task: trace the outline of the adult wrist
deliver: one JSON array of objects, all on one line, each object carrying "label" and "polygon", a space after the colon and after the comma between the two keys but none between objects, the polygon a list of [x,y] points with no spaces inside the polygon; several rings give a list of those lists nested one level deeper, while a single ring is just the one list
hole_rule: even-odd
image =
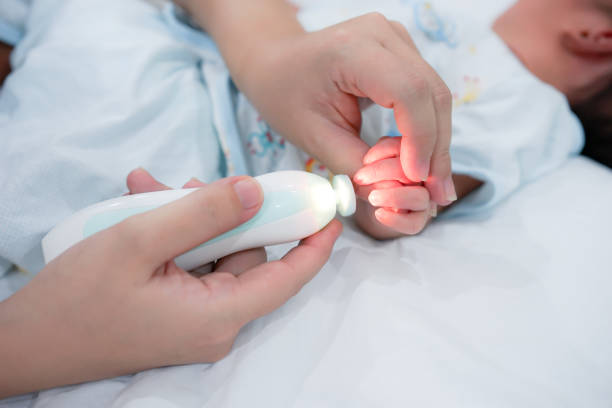
[{"label": "adult wrist", "polygon": [[176,4],[184,8],[199,26],[209,34],[214,40],[222,54],[232,76],[239,87],[245,86],[247,82],[251,82],[251,78],[256,78],[257,74],[251,75],[252,70],[269,58],[271,50],[279,43],[306,33],[297,20],[296,9],[285,0],[262,0],[258,1],[248,0],[175,0]]}]

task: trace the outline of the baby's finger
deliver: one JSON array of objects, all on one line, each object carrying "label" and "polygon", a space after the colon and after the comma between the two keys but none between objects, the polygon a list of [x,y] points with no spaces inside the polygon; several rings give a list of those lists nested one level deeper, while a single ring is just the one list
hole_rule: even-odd
[{"label": "baby's finger", "polygon": [[387,159],[380,160],[363,167],[355,174],[354,179],[355,183],[362,185],[368,185],[387,180],[394,180],[406,184],[413,184],[405,175],[400,161],[398,158],[389,158]]},{"label": "baby's finger", "polygon": [[399,157],[400,155],[401,137],[384,137],[379,140],[366,154],[363,159],[363,164],[366,165],[372,164],[372,163],[383,159],[395,157]]},{"label": "baby's finger", "polygon": [[375,190],[379,190],[400,187],[404,185],[399,182],[390,180],[392,181],[384,181],[380,182],[370,185],[363,185],[365,186],[357,185],[355,187],[355,193],[358,198],[368,202],[368,197],[371,192]]},{"label": "baby's finger", "polygon": [[423,230],[427,223],[430,215],[429,211],[422,211],[406,213],[398,213],[386,208],[380,208],[375,211],[375,217],[380,223],[389,227],[401,233],[409,235],[413,235],[417,234]]},{"label": "baby's finger", "polygon": [[368,196],[368,200],[371,205],[378,207],[385,207],[405,210],[418,211],[424,211],[429,209],[430,205],[430,198],[429,193],[426,188],[418,186],[404,186],[396,188],[377,190],[372,191]]}]

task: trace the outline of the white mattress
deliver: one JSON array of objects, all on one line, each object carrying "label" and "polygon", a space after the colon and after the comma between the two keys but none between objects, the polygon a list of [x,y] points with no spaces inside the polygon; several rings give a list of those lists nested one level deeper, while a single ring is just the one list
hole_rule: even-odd
[{"label": "white mattress", "polygon": [[214,365],[196,365],[157,369],[134,376],[42,392],[33,402],[30,397],[5,402],[2,406],[69,407],[83,406],[150,407],[515,407],[610,407],[612,403],[612,298],[611,249],[609,233],[612,229],[612,171],[583,158],[575,158],[562,168],[519,192],[487,217],[438,221],[419,236],[383,243],[370,240],[348,224],[328,264],[308,286],[280,310],[245,327],[229,357]]},{"label": "white mattress", "polygon": [[[157,369],[131,376],[62,388],[0,402],[0,407],[345,407],[612,407],[612,295],[612,254],[609,233],[612,229],[612,172],[584,158],[575,158],[553,173],[521,190],[487,216],[437,221],[419,236],[388,242],[372,241],[348,224],[328,264],[307,287],[281,309],[243,329],[230,356],[215,365],[195,365]],[[0,300],[26,281],[24,275],[13,273],[0,277]],[[272,253],[280,255],[283,248],[273,248]]]}]

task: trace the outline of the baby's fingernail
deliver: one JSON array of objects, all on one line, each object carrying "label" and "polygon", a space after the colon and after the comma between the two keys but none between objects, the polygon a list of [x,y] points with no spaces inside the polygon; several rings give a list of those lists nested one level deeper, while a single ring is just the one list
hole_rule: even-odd
[{"label": "baby's fingernail", "polygon": [[376,219],[380,221],[384,216],[385,210],[381,208],[380,208],[376,210],[375,210],[374,214],[376,218]]},{"label": "baby's fingernail", "polygon": [[437,216],[438,211],[438,207],[436,203],[435,202],[431,202],[429,210],[429,215],[430,213],[431,218],[436,218]]},{"label": "baby's fingernail", "polygon": [[374,190],[369,194],[368,199],[369,203],[374,206],[381,206],[382,204],[382,198],[379,193],[378,190]]},{"label": "baby's fingernail", "polygon": [[443,187],[444,189],[445,197],[448,201],[453,202],[457,200],[457,196],[454,184],[452,177],[449,176],[444,182]]},{"label": "baby's fingernail", "polygon": [[364,182],[365,181],[364,178],[363,173],[360,171],[359,171],[354,175],[353,179],[356,183],[360,184]]},{"label": "baby's fingernail", "polygon": [[239,181],[233,185],[233,187],[244,209],[251,209],[259,205],[262,200],[262,192],[260,187],[258,183],[252,178],[246,178]]}]

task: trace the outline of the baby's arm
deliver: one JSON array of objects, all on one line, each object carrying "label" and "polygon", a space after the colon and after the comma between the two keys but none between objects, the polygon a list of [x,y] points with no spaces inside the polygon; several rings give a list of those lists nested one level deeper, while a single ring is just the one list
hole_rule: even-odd
[{"label": "baby's arm", "polygon": [[[357,185],[357,211],[355,215],[356,222],[362,229],[373,237],[379,239],[388,239],[406,235],[413,235],[419,233],[437,213],[438,207],[430,198],[428,191],[421,183],[413,183],[404,176],[400,161],[400,138],[382,138],[376,145],[372,147],[364,157],[363,162],[364,166],[354,175],[354,180]],[[453,175],[458,197],[460,199],[479,187],[483,183],[466,175]]]}]

